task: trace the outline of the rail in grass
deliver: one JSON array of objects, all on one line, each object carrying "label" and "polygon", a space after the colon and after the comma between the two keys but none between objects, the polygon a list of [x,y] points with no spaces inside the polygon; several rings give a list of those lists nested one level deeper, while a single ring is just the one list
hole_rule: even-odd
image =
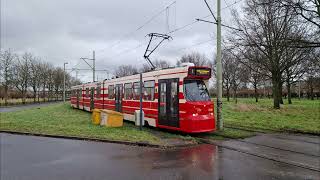
[{"label": "rail in grass", "polygon": [[[214,110],[214,106],[208,94],[207,86],[209,78],[211,77],[211,69],[207,67],[188,66],[184,67],[180,67],[164,69],[143,73],[143,109],[145,116],[145,122],[150,126],[190,133],[194,133],[207,132],[215,130]],[[105,80],[100,82],[88,83],[71,87],[71,106],[91,112],[94,108],[114,110],[123,113],[126,120],[135,121],[134,112],[139,109],[140,97],[139,91],[140,85],[140,74],[112,79]]]}]

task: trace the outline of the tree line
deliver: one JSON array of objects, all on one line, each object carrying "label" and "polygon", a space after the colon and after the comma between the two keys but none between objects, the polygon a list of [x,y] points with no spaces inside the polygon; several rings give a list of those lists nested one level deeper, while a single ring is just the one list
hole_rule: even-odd
[{"label": "tree line", "polygon": [[[229,36],[224,52],[229,58],[224,58],[228,61],[233,61],[232,66],[235,66],[231,72],[231,77],[238,71],[245,76],[251,74],[251,78],[238,76],[239,78],[250,79],[254,86],[259,85],[260,79],[267,81],[271,81],[274,104],[274,108],[279,108],[283,102],[282,97],[283,87],[285,84],[288,95],[288,103],[291,104],[291,85],[297,81],[306,78],[311,82],[311,86],[319,79],[320,55],[320,18],[319,5],[319,1],[301,0],[247,0],[240,15],[237,11],[233,11],[233,16],[235,23],[241,31],[237,30],[233,30]],[[233,82],[234,89],[238,88],[235,82]],[[236,81],[240,79],[231,78]]]},{"label": "tree line", "polygon": [[36,56],[31,53],[27,52],[21,55],[16,54],[9,49],[7,50],[0,50],[0,72],[1,82],[0,86],[1,92],[1,96],[4,100],[6,105],[8,104],[8,99],[15,97],[16,98],[22,98],[22,103],[25,103],[27,97],[33,97],[34,102],[47,101],[59,98],[61,99],[62,95],[64,75],[66,79],[66,89],[73,85],[80,82],[74,78],[73,78],[60,67],[56,67],[52,64],[41,60],[41,58]]}]

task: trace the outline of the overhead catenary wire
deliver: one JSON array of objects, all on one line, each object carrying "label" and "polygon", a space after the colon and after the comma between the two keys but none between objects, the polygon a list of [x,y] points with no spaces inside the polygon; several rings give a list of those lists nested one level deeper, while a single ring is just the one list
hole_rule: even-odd
[{"label": "overhead catenary wire", "polygon": [[[173,30],[168,32],[168,34],[172,34],[173,33],[181,30],[186,28],[199,22],[198,20],[195,20],[191,22],[184,25]],[[238,3],[239,3],[244,0],[239,0],[237,1],[236,1],[233,3],[226,6],[221,9],[222,10],[229,8],[237,4]],[[212,14],[208,14],[208,15],[202,17],[199,19],[204,19],[209,17],[213,15]],[[229,25],[224,25],[227,26]],[[213,12],[214,14],[214,11]]]},{"label": "overhead catenary wire", "polygon": [[[174,1],[168,5],[163,9],[154,15],[149,19],[141,25],[137,27],[137,28],[132,31],[128,33],[121,37],[124,38],[125,38],[132,35],[136,32],[140,30],[150,23],[156,18],[164,12],[167,11],[168,8],[176,3],[176,1]],[[109,46],[105,48],[103,48],[99,50],[98,51],[98,52],[102,52],[108,49],[109,48],[111,48],[120,43],[121,43],[122,40],[118,40],[118,41]]]},{"label": "overhead catenary wire", "polygon": [[[150,18],[150,19],[141,25],[136,28],[135,30],[124,35],[123,37],[126,37],[131,34],[141,29],[148,24],[154,19],[166,10],[166,8],[175,4],[176,4],[176,1],[174,1],[171,3],[163,9]],[[168,32],[168,34],[171,34],[184,29],[195,24],[199,22],[200,21],[195,20],[193,21],[188,23],[180,27],[174,29]],[[229,8],[239,3],[244,0],[237,0],[232,3],[226,6],[221,9],[222,10]],[[144,44],[142,43],[137,46],[134,46],[133,48],[125,50],[123,53],[125,54],[126,53],[136,49],[142,46]],[[111,47],[112,47],[120,43],[120,40],[110,46]],[[102,49],[95,51],[105,51],[106,49],[107,48],[102,48]],[[212,15],[210,14],[208,15],[200,18],[206,18]],[[52,57],[56,59],[62,59],[59,57]],[[74,67],[78,66],[81,63],[79,62],[78,64],[73,66]],[[176,9],[174,13],[175,15],[175,19],[176,17]],[[77,59],[75,58],[70,58],[70,57],[66,59]],[[175,27],[176,25],[176,18],[175,20]],[[53,58],[51,57],[45,57],[48,58]],[[120,54],[122,54],[121,52]]]},{"label": "overhead catenary wire", "polygon": [[[235,30],[242,31],[244,30],[241,29],[237,29],[239,28],[232,27],[228,25],[222,24],[222,23],[217,21],[217,19],[214,14],[206,0],[203,1],[207,4],[206,5],[215,21],[214,22],[212,21],[205,20],[198,18],[195,20],[200,21],[210,23],[218,25],[219,24],[224,27]],[[241,2],[243,0],[238,0],[240,1],[235,1],[233,4],[229,5],[228,5],[222,9],[224,9],[229,8],[237,3]],[[225,1],[226,3],[226,0]]]},{"label": "overhead catenary wire", "polygon": [[[147,44],[149,42],[143,42],[139,44],[140,45],[135,46],[132,48],[127,49],[113,56],[112,55],[112,59],[114,57],[120,56],[124,54],[126,54],[136,49],[137,49],[142,46]],[[185,24],[180,27],[177,28],[173,30],[168,32],[167,34],[171,34],[184,29],[189,27],[190,26],[194,25],[194,24],[199,22],[195,20],[195,21]],[[201,18],[205,18],[211,16],[211,14],[209,15],[207,15]]]},{"label": "overhead catenary wire", "polygon": [[204,0],[205,3],[209,10],[211,14],[217,23],[217,18],[215,16],[208,3],[207,4],[207,0]]},{"label": "overhead catenary wire", "polygon": [[215,40],[211,38],[211,39],[204,41],[193,44],[187,47],[181,48],[176,50],[178,51],[182,51],[193,47],[208,43],[209,42],[211,42]]},{"label": "overhead catenary wire", "polygon": [[[226,25],[225,24],[221,24],[221,26],[226,27],[230,29],[236,30],[238,31],[242,31],[244,30],[240,29]],[[214,22],[201,19],[196,19],[197,21],[201,21],[214,24],[217,24],[217,22]]]},{"label": "overhead catenary wire", "polygon": [[[147,44],[147,42],[141,42],[141,43],[131,48],[129,48],[111,57],[111,59],[115,57],[118,57],[131,52]],[[172,34],[187,28],[199,22],[198,20],[194,20],[194,21],[187,23],[168,32],[166,33],[168,34]],[[161,11],[156,14],[145,23],[139,27],[134,31],[132,31],[132,33],[143,28],[144,26],[148,24],[155,18],[161,14],[162,14],[162,12],[166,11],[167,7],[169,7],[176,3],[176,1],[174,1]],[[239,3],[244,0],[238,0],[234,2],[233,3],[226,6],[221,9],[222,10],[229,8]],[[204,42],[196,43],[200,45],[214,40],[211,39]],[[202,17],[200,18],[204,19],[209,17],[213,15],[212,14],[208,14],[208,15]],[[180,51],[182,50],[180,49],[188,49],[186,48],[182,48],[177,50]],[[222,25],[225,26],[229,26],[227,25]],[[196,45],[191,45],[193,46],[197,45],[195,44]]]}]

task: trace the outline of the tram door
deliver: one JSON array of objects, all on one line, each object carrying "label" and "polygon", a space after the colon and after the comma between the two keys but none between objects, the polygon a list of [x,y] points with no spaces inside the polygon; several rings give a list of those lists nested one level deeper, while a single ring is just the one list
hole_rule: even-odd
[{"label": "tram door", "polygon": [[93,110],[94,108],[94,94],[95,88],[93,87],[91,87],[90,94],[90,110]]},{"label": "tram door", "polygon": [[80,94],[80,90],[82,89],[78,89],[76,90],[76,94],[77,98],[76,96],[77,100],[77,105],[76,103],[77,107],[78,108],[79,108]]},{"label": "tram door", "polygon": [[123,88],[122,84],[118,84],[117,86],[116,84],[115,91],[115,103],[116,111],[121,112],[122,112],[122,104]]},{"label": "tram door", "polygon": [[159,85],[158,89],[159,99],[158,109],[159,113],[159,124],[162,125],[175,127],[179,127],[179,80],[180,79],[177,78],[173,79],[165,79],[159,80]]},{"label": "tram door", "polygon": [[[83,94],[83,90],[81,87],[79,97],[80,98],[79,101],[81,100],[81,104],[83,110],[84,108],[84,101]],[[79,104],[80,106],[80,101]]]}]

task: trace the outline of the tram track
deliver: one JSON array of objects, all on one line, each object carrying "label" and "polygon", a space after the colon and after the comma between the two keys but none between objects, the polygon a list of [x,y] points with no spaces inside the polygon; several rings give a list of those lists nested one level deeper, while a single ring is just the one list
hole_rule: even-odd
[{"label": "tram track", "polygon": [[319,143],[315,142],[307,141],[296,139],[290,138],[286,138],[279,136],[274,136],[280,139],[287,140],[292,140],[306,143],[315,144],[320,146],[320,136],[319,139]]},{"label": "tram track", "polygon": [[[250,142],[244,139],[235,139],[227,137],[223,137],[227,140],[231,142],[235,142],[234,146],[233,144],[223,143],[227,141],[218,141],[213,139],[208,136],[197,136],[193,136],[200,142],[206,144],[210,144],[226,149],[242,153],[269,160],[276,162],[294,166],[314,171],[320,172],[320,160],[318,162],[316,159],[320,159],[320,146],[318,147],[319,154],[312,154],[291,149],[283,148],[271,145],[258,143],[254,142]],[[319,145],[319,143],[313,142],[303,141],[300,139],[287,138],[276,135],[272,137],[287,140],[296,141],[308,143],[316,145]],[[299,160],[287,158],[286,156],[281,155],[288,153],[293,153],[300,157],[304,157],[308,160],[304,162],[304,158]],[[261,151],[256,149],[252,150],[248,150],[245,148],[241,148],[241,143],[245,143],[249,145],[253,145],[258,147],[258,149],[262,148]],[[269,148],[281,154],[269,152],[271,153],[269,155],[268,151],[272,151],[270,150],[265,150]],[[266,133],[257,133],[257,135],[262,135]],[[243,128],[238,130],[244,130]],[[256,132],[258,131],[251,131],[252,132]],[[315,159],[315,161],[313,160],[311,159]]]},{"label": "tram track", "polygon": [[[269,132],[274,133],[284,133],[283,131],[279,131],[270,129],[264,128],[255,129],[255,130],[244,127],[238,127],[228,126],[224,126],[227,128],[231,129],[247,131],[256,133],[260,134],[264,134]],[[285,140],[291,140],[303,142],[305,143],[316,144],[320,145],[320,141],[320,140],[319,140],[319,142],[315,142],[302,140],[290,138],[285,138],[280,136],[276,136],[277,138]],[[311,133],[307,133],[307,135],[319,136],[319,139],[320,139],[320,137],[318,134]],[[290,135],[290,132],[286,132],[289,133]]]},{"label": "tram track", "polygon": [[277,150],[285,151],[295,153],[304,155],[308,156],[312,156],[318,158],[320,158],[320,155],[317,155],[305,153],[297,151],[286,149],[272,146],[263,144],[256,143],[243,140],[237,139],[233,139],[231,140],[241,142],[254,145],[259,146],[261,146],[274,149]]},{"label": "tram track", "polygon": [[[225,137],[224,137],[225,139],[235,141],[241,142],[254,145],[259,146],[270,148],[277,150],[285,151],[293,153],[301,154],[303,155],[310,156],[318,158],[320,158],[320,154],[318,155],[310,154],[301,152],[288,149],[281,148],[273,146],[263,144],[252,142],[251,142],[244,140],[240,139],[236,139]],[[210,138],[206,138],[200,137],[200,139],[203,139],[210,140]],[[195,138],[199,139],[199,137],[195,136]],[[317,143],[316,143],[314,144],[319,144]],[[290,138],[289,140],[291,140]]]},{"label": "tram track", "polygon": [[[201,142],[201,143],[210,144],[214,145],[218,147],[234,151],[249,155],[257,157],[275,162],[282,163],[293,166],[297,167],[314,171],[319,172],[320,172],[320,167],[315,167],[311,166],[301,163],[293,163],[286,161],[281,160],[278,158],[274,158],[270,156],[264,155],[260,153],[256,153],[244,150],[227,145],[214,141],[211,140],[207,138],[201,138],[197,137],[197,140]],[[274,147],[272,148],[289,152],[297,153],[297,152],[289,150],[290,151],[279,148]],[[304,155],[309,156],[313,156],[313,157],[316,155],[313,155],[302,153]],[[249,142],[245,141],[244,142],[245,142],[248,143]],[[243,142],[243,141],[241,141],[239,142]],[[316,157],[320,157],[318,156],[316,156]],[[234,140],[236,139],[231,139]],[[240,140],[235,140],[238,141]]]}]

